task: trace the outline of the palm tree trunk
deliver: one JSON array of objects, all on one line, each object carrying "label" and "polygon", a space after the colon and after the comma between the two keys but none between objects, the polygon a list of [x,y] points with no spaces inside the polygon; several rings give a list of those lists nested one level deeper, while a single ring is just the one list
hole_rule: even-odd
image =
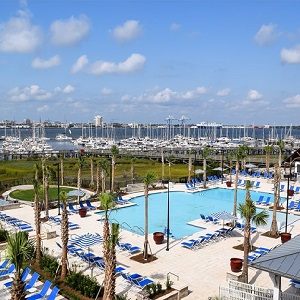
[{"label": "palm tree trunk", "polygon": [[244,234],[244,258],[243,269],[242,274],[244,279],[244,283],[248,283],[248,258],[250,247],[250,221],[246,219],[245,223]]},{"label": "palm tree trunk", "polygon": [[[110,261],[110,254],[108,250],[109,249],[108,245],[109,239],[109,223],[107,213],[107,211],[105,211],[105,215],[103,227],[103,242],[104,240],[103,247],[103,254],[104,262],[105,266],[104,277],[104,281],[105,283],[108,281],[109,277],[109,268],[105,267],[107,266],[109,265]],[[108,292],[107,287],[104,287],[104,292],[103,299],[108,299]]]},{"label": "palm tree trunk", "polygon": [[62,255],[61,262],[62,266],[61,273],[61,277],[62,279],[66,278],[67,274],[67,255],[68,235],[68,218],[66,205],[63,206],[62,215],[61,230],[62,250]]},{"label": "palm tree trunk", "polygon": [[236,164],[236,169],[235,178],[234,195],[234,200],[233,215],[236,216],[237,214],[237,193],[238,189],[237,185],[238,179],[239,163],[237,159]]},{"label": "palm tree trunk", "polygon": [[204,180],[203,184],[203,188],[206,188],[206,176],[207,178],[206,173],[206,158],[204,158],[203,161],[203,172],[204,170],[203,176],[203,180]]},{"label": "palm tree trunk", "polygon": [[77,182],[78,194],[77,200],[79,204],[80,197],[79,194],[79,192],[81,188],[82,176],[82,171],[80,167],[78,170]]},{"label": "palm tree trunk", "polygon": [[274,182],[274,195],[273,212],[271,228],[271,235],[274,236],[276,235],[277,231],[277,207],[279,200],[280,189],[279,188],[279,169],[278,165],[275,165]]},{"label": "palm tree trunk", "polygon": [[113,154],[112,158],[112,162],[111,175],[111,192],[114,193],[114,185],[115,169],[115,157]]},{"label": "palm tree trunk", "polygon": [[144,249],[143,258],[146,259],[148,258],[148,248],[149,244],[148,237],[148,196],[149,190],[148,186],[145,186],[145,226],[144,245]]},{"label": "palm tree trunk", "polygon": [[100,168],[101,167],[97,166],[97,169],[96,174],[97,172],[96,179],[96,194],[99,194],[100,190]]},{"label": "palm tree trunk", "polygon": [[61,180],[61,184],[63,187],[64,183],[64,161],[62,157],[61,160],[61,177],[60,175]]},{"label": "palm tree trunk", "polygon": [[164,152],[165,151],[161,150],[161,154],[162,168],[162,181],[164,178]]},{"label": "palm tree trunk", "polygon": [[94,185],[94,163],[92,158],[91,161],[91,177],[90,186],[93,187]]}]

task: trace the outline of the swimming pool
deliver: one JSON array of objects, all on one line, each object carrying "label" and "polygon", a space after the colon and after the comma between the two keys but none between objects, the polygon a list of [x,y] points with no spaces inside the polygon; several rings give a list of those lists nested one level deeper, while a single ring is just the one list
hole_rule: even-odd
[{"label": "swimming pool", "polygon": [[[201,228],[189,225],[186,223],[200,218],[199,214],[209,215],[214,212],[224,211],[232,212],[233,208],[234,190],[218,188],[193,193],[181,192],[170,192],[169,198],[170,202],[170,230],[175,238],[182,238],[186,236],[191,235],[201,230]],[[141,234],[144,227],[144,196],[139,196],[129,200],[137,205],[116,209],[110,212],[109,217],[112,222],[118,222],[121,227]],[[149,234],[158,231],[163,231],[167,223],[167,202],[168,196],[167,192],[159,193],[149,194],[149,207],[148,211],[149,217]],[[270,196],[273,200],[272,194],[262,193],[263,192],[250,191],[252,200],[256,201],[260,195]],[[238,189],[238,202],[244,202],[245,196],[245,189]],[[285,214],[279,211],[277,214],[278,221],[285,222]],[[289,215],[288,223],[290,223],[300,218],[294,215]],[[269,230],[272,219],[272,211],[269,211],[270,215],[266,229]],[[283,197],[281,200],[284,201]]]}]

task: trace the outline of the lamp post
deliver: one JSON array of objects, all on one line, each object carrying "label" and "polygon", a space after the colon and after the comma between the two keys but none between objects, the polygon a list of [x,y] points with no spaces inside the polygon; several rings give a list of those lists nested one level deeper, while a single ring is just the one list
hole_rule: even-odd
[{"label": "lamp post", "polygon": [[163,185],[164,184],[168,184],[168,190],[167,207],[167,227],[166,231],[167,237],[167,244],[166,251],[169,251],[169,244],[170,228],[170,206],[169,189],[169,182],[171,181],[167,180],[162,180]]},{"label": "lamp post", "polygon": [[224,160],[224,150],[222,146],[221,151],[222,155],[221,162],[221,167],[222,171],[221,176],[221,182],[223,185],[223,174]]},{"label": "lamp post", "polygon": [[59,162],[58,162],[53,165],[57,166],[57,171],[58,175],[57,176],[57,187],[58,195],[57,193],[58,205],[58,215],[62,214],[60,212],[60,175],[59,164],[60,166]]},{"label": "lamp post", "polygon": [[196,180],[195,179],[196,173],[195,175],[196,161],[196,157],[197,153],[195,149],[194,154],[194,189],[195,187]]}]

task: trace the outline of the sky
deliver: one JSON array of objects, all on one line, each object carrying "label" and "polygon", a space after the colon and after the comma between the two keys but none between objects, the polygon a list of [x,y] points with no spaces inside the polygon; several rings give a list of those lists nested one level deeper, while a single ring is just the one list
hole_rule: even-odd
[{"label": "sky", "polygon": [[149,0],[30,0],[24,1],[0,0],[0,120],[23,121],[26,117],[32,121],[93,122],[95,115],[101,115],[106,123],[116,122],[120,123],[165,124],[170,121],[174,124],[196,124],[202,122],[216,122],[229,125],[300,125],[299,111],[300,105],[300,1],[273,1],[271,0],[252,1]]}]

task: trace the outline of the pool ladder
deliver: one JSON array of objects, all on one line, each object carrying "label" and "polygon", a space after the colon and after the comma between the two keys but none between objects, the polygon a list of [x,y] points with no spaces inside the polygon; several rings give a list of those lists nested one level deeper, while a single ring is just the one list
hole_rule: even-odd
[{"label": "pool ladder", "polygon": [[[123,229],[126,229],[136,234],[144,234],[144,232],[143,228],[139,227],[140,226],[135,226],[131,227],[127,222],[123,222],[121,225],[122,230]],[[126,226],[126,227],[124,226],[125,224]]]}]

